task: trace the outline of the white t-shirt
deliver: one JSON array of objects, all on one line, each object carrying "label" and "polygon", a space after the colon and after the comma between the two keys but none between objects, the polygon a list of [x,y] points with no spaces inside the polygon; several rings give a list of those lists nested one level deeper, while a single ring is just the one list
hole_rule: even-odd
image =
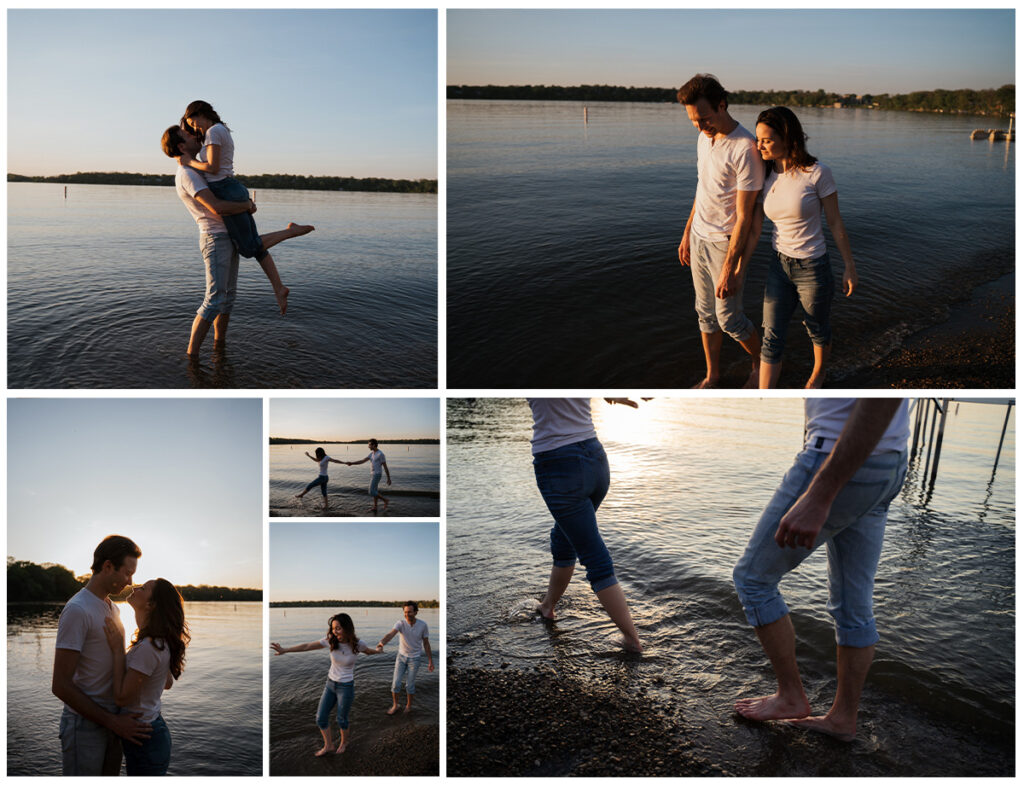
[{"label": "white t-shirt", "polygon": [[[812,450],[830,452],[843,429],[857,399],[849,398],[806,398],[805,403],[805,447]],[[885,433],[872,453],[874,455],[884,452],[905,450],[909,436],[909,404],[905,398],[894,415]]]},{"label": "white t-shirt", "polygon": [[330,456],[325,455],[322,459],[319,460],[319,474],[322,476],[326,476],[328,473],[328,467],[330,460]]},{"label": "white t-shirt", "polygon": [[407,657],[416,657],[424,652],[423,641],[428,638],[428,626],[424,621],[417,619],[412,626],[403,618],[394,625],[393,629],[399,633],[399,653]]},{"label": "white t-shirt", "polygon": [[754,137],[738,123],[736,128],[724,138],[713,141],[701,132],[698,139],[698,179],[691,233],[700,239],[711,242],[719,242],[728,238],[735,226],[737,191],[761,191],[764,179],[764,165],[757,151]]},{"label": "white t-shirt", "polygon": [[175,175],[175,187],[177,194],[197,223],[201,232],[212,235],[226,235],[227,231],[222,219],[216,213],[212,212],[194,198],[197,193],[208,188],[207,182],[199,172],[188,167],[179,166]]},{"label": "white t-shirt", "polygon": [[386,461],[385,456],[378,448],[378,450],[371,452],[368,457],[370,460],[372,474],[381,474],[383,465]]},{"label": "white t-shirt", "polygon": [[146,676],[141,688],[138,702],[125,710],[129,712],[141,712],[143,722],[152,722],[160,714],[162,694],[169,671],[170,657],[170,649],[161,638],[160,643],[163,647],[162,651],[151,637],[146,637],[139,643],[129,649],[126,655],[126,668],[140,673]]},{"label": "white t-shirt", "polygon": [[215,182],[234,175],[233,166],[233,155],[234,149],[233,140],[229,131],[222,123],[216,123],[206,131],[202,144],[202,148],[196,158],[202,162],[206,162],[206,149],[208,145],[214,144],[220,146],[219,169],[214,173],[205,173],[205,177],[208,182]]},{"label": "white t-shirt", "polygon": [[528,398],[534,421],[531,449],[533,455],[596,437],[596,431],[592,423],[590,398]]},{"label": "white t-shirt", "polygon": [[815,259],[825,254],[826,246],[822,222],[822,200],[837,191],[831,170],[821,163],[815,163],[806,170],[795,167],[784,173],[770,172],[765,182],[762,194],[765,214],[773,223],[772,246],[777,251],[796,259]]},{"label": "white t-shirt", "polygon": [[[349,644],[339,642],[337,648],[330,651],[331,663],[328,678],[334,681],[344,683],[354,681],[354,668],[359,652],[368,648],[361,638],[357,642],[355,652]],[[320,641],[322,647],[330,649],[329,639],[326,637]]]},{"label": "white t-shirt", "polygon": [[73,679],[74,685],[101,707],[113,712],[118,711],[112,692],[113,672],[113,656],[105,635],[105,620],[109,618],[119,619],[119,613],[115,605],[108,600],[101,599],[84,587],[67,602],[59,617],[55,648],[80,652]]}]

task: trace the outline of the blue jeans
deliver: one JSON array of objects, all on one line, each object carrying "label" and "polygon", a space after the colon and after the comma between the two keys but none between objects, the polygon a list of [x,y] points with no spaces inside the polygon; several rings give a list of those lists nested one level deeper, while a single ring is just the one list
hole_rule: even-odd
[{"label": "blue jeans", "polygon": [[533,461],[537,485],[556,523],[550,533],[550,544],[554,567],[567,567],[575,565],[577,558],[586,568],[586,574],[593,590],[597,592],[617,583],[611,557],[597,528],[596,512],[609,488],[610,470],[605,452],[597,437],[536,454]]},{"label": "blue jeans", "polygon": [[126,772],[128,776],[161,776],[165,775],[169,766],[171,754],[171,738],[166,724],[161,715],[152,722],[152,735],[143,741],[141,746],[128,742],[124,742],[124,752]]},{"label": "blue jeans", "polygon": [[409,696],[415,694],[415,679],[422,660],[422,655],[418,655],[414,657],[408,657],[399,653],[396,658],[393,676],[391,691],[396,694],[400,692],[402,680],[405,679],[406,685],[406,692]]},{"label": "blue jeans", "polygon": [[222,234],[217,235],[201,233],[199,241],[204,263],[206,278],[206,291],[204,300],[197,312],[198,316],[211,322],[217,315],[230,313],[235,300],[239,262],[238,256],[228,235]]},{"label": "blue jeans", "polygon": [[[251,213],[244,212],[239,214],[228,216],[221,216],[230,237],[240,255],[249,258],[255,258],[259,261],[263,260],[267,254]],[[221,180],[207,183],[210,190],[217,198],[225,201],[244,202],[249,200],[249,191],[233,176]]]},{"label": "blue jeans", "polygon": [[778,363],[782,357],[788,325],[799,303],[804,313],[804,324],[813,343],[819,346],[829,346],[832,340],[830,313],[834,295],[834,281],[828,253],[816,259],[797,259],[778,253],[770,261],[765,287],[763,314],[764,335],[761,356],[766,363]]},{"label": "blue jeans", "polygon": [[907,466],[907,452],[886,452],[869,457],[836,497],[828,517],[811,550],[801,547],[781,547],[773,540],[780,520],[809,485],[829,453],[804,449],[785,476],[762,515],[733,573],[734,582],[748,621],[753,626],[767,625],[790,613],[777,587],[781,578],[800,564],[812,551],[824,543],[827,549],[829,592],[827,611],[834,619],[837,643],[842,646],[867,647],[879,641],[873,611],[873,584],[882,546],[889,504],[902,486]]},{"label": "blue jeans", "polygon": [[117,776],[120,771],[122,755],[121,739],[111,731],[72,711],[65,706],[60,721],[59,730],[62,752],[62,772],[64,776]]},{"label": "blue jeans", "polygon": [[328,479],[327,475],[319,475],[316,479],[310,482],[306,487],[304,493],[305,493],[318,486],[320,486],[322,496],[327,497],[327,485]]},{"label": "blue jeans", "polygon": [[382,477],[382,472],[377,472],[372,474],[371,479],[371,483],[369,489],[369,495],[374,498],[380,494],[378,490],[380,481]]},{"label": "blue jeans", "polygon": [[750,337],[754,330],[754,325],[743,311],[743,294],[744,282],[740,281],[738,291],[733,295],[724,299],[717,298],[715,292],[728,250],[729,241],[709,242],[700,239],[691,234],[690,246],[691,252],[691,272],[695,295],[695,306],[698,316],[700,332],[708,334],[722,331],[738,341],[743,341]]},{"label": "blue jeans", "polygon": [[349,713],[354,695],[354,682],[338,682],[328,679],[319,704],[316,720],[317,727],[326,730],[329,726],[330,711],[337,705],[337,720],[340,729],[347,730],[349,726]]}]

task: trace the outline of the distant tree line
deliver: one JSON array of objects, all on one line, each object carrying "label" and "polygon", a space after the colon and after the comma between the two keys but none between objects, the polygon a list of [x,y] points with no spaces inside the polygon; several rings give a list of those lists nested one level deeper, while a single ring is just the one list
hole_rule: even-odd
[{"label": "distant tree line", "polygon": [[[7,557],[8,602],[54,601],[65,602],[85,586],[91,575],[75,576],[72,571],[62,565],[45,563],[41,565]],[[188,585],[176,587],[186,601],[262,601],[262,591],[257,589],[233,588],[203,585],[197,586]],[[111,597],[116,601],[123,601],[131,591],[127,587],[121,594]]]},{"label": "distant tree line", "polygon": [[[270,607],[402,607],[406,601],[384,601],[350,600],[346,601],[336,600],[322,600],[318,601],[294,601],[270,602]],[[439,608],[439,600],[414,600],[420,608]]]},{"label": "distant tree line", "polygon": [[[833,106],[928,112],[1006,116],[1015,111],[1015,85],[1010,84],[997,89],[975,90],[970,89],[921,91],[904,94],[857,95],[828,92],[821,89],[814,91],[797,90],[787,91],[729,91],[729,103],[752,105],[783,105],[797,107],[829,107]],[[448,85],[447,97],[452,99],[614,101],[657,102],[676,102],[677,88],[629,87],[601,85],[584,85],[573,87],[534,85],[516,86],[460,86]]]},{"label": "distant tree line", "polygon": [[[291,175],[285,174],[264,174],[260,175],[238,175],[239,179],[249,188],[288,189],[404,193],[437,193],[437,180],[422,179],[418,180]],[[128,185],[143,185],[174,186],[174,175],[113,172],[79,172],[74,174],[64,174],[46,177],[8,174],[8,182],[35,182]]]},{"label": "distant tree line", "polygon": [[[300,439],[281,437],[270,437],[269,444],[273,445],[294,444],[302,445],[307,444],[319,445],[326,444],[364,444],[368,442],[370,438],[344,441],[330,440],[316,440]],[[429,439],[397,439],[379,440],[381,444],[388,444],[392,445],[401,444],[440,444],[440,440],[435,438]]]}]

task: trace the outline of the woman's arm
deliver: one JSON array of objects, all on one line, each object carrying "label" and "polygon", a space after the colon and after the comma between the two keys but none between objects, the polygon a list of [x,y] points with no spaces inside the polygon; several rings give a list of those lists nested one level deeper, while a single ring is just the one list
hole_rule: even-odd
[{"label": "woman's arm", "polygon": [[851,296],[858,283],[856,269],[848,236],[839,210],[837,193],[832,193],[821,200],[828,224],[834,240],[844,260],[843,291],[846,296]]},{"label": "woman's arm", "polygon": [[206,159],[205,163],[194,158],[187,153],[183,153],[180,159],[182,165],[207,173],[216,173],[220,168],[220,145],[214,144],[205,145]]},{"label": "woman's arm", "polygon": [[341,464],[346,464],[347,462],[339,460],[333,459],[329,459],[329,461],[334,463]]},{"label": "woman's arm", "polygon": [[364,644],[362,644],[359,650],[363,653],[367,655],[371,655],[380,653],[380,649],[368,647]]},{"label": "woman's arm", "polygon": [[320,640],[285,648],[276,643],[272,642],[270,645],[275,651],[277,655],[288,653],[312,651],[318,649],[323,648],[323,644]]},{"label": "woman's arm", "polygon": [[309,454],[307,450],[305,453],[306,456],[315,462],[319,462],[318,461],[314,456]]},{"label": "woman's arm", "polygon": [[146,675],[131,669],[126,669],[126,653],[124,647],[124,631],[122,626],[113,619],[108,617],[105,621],[105,627],[104,631],[113,656],[113,680],[112,689],[115,702],[119,707],[131,706],[138,702],[142,686]]},{"label": "woman's arm", "polygon": [[345,462],[349,465],[358,465],[366,462],[370,459],[368,455],[367,457],[361,460],[357,461]]}]

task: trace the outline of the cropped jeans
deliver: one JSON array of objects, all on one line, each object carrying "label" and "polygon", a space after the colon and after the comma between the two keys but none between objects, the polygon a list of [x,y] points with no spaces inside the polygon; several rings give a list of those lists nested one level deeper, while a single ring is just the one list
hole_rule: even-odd
[{"label": "cropped jeans", "polygon": [[141,746],[128,742],[123,743],[126,772],[128,776],[164,776],[168,770],[171,754],[171,738],[167,725],[160,714],[151,723],[152,730],[150,738],[142,740]]},{"label": "cropped jeans", "polygon": [[239,258],[229,236],[225,234],[209,234],[201,231],[199,239],[200,248],[204,262],[206,278],[206,290],[204,300],[196,314],[204,320],[213,321],[218,315],[230,313],[236,296]]},{"label": "cropped jeans", "polygon": [[773,364],[781,361],[789,323],[799,303],[804,313],[804,324],[812,342],[819,346],[829,346],[832,340],[830,313],[834,295],[834,281],[828,253],[816,259],[797,259],[778,252],[770,261],[765,287],[763,314],[764,335],[761,356],[764,361]]},{"label": "cropped jeans", "polygon": [[740,281],[737,293],[725,298],[716,298],[716,288],[728,251],[729,239],[718,242],[705,241],[691,235],[691,272],[695,294],[695,308],[697,312],[700,332],[707,334],[723,331],[737,341],[744,341],[754,333],[754,324],[743,312],[743,297],[744,281]]},{"label": "cropped jeans", "polygon": [[379,495],[379,486],[382,476],[382,472],[376,472],[371,475],[371,481],[368,493],[371,497],[375,497]]},{"label": "cropped jeans", "polygon": [[344,682],[339,682],[328,679],[323,692],[318,708],[316,723],[319,728],[326,730],[329,726],[330,711],[337,706],[337,719],[340,730],[347,730],[349,726],[349,713],[354,697],[354,681]]},{"label": "cropped jeans", "polygon": [[323,497],[327,497],[327,491],[328,475],[320,475],[308,484],[305,489],[304,493],[308,492],[319,485]]},{"label": "cropped jeans", "polygon": [[[241,256],[262,261],[267,255],[255,223],[251,213],[245,212],[238,214],[221,217],[238,252]],[[217,198],[225,201],[244,202],[249,200],[249,192],[242,183],[233,177],[228,177],[221,180],[206,183],[210,190]]]},{"label": "cropped jeans", "polygon": [[800,564],[813,551],[824,543],[827,549],[829,598],[826,608],[834,620],[837,644],[850,647],[867,647],[877,643],[878,637],[873,612],[873,584],[882,546],[889,505],[902,485],[907,469],[907,453],[891,451],[870,456],[839,493],[812,549],[781,547],[773,540],[781,519],[808,486],[829,453],[805,449],[785,476],[762,515],[733,573],[734,582],[748,622],[754,626],[767,625],[790,613],[777,587],[781,578]]},{"label": "cropped jeans", "polygon": [[392,693],[396,694],[400,692],[403,679],[405,680],[406,692],[409,696],[415,694],[415,682],[418,671],[422,661],[422,655],[410,657],[399,653],[396,658],[391,689]]},{"label": "cropped jeans", "polygon": [[586,575],[595,593],[617,583],[612,560],[598,530],[596,512],[609,488],[610,472],[607,456],[599,440],[595,437],[536,454],[533,463],[538,488],[556,523],[550,533],[550,547],[555,567],[573,567],[578,559],[586,567]]}]

